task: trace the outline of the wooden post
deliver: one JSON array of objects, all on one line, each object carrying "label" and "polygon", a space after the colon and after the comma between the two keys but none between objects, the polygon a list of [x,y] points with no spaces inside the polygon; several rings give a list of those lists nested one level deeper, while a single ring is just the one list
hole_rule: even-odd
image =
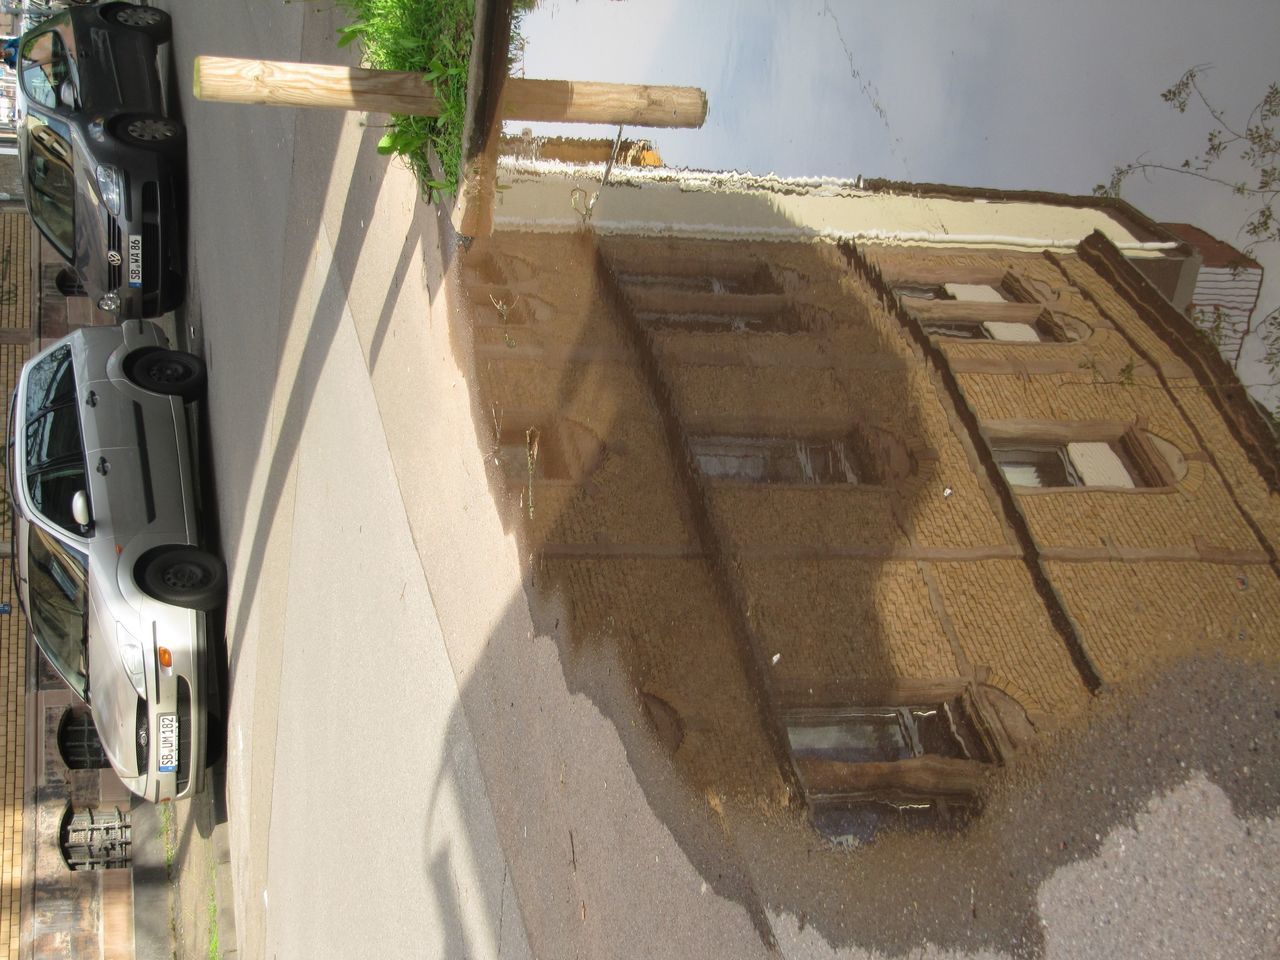
[{"label": "wooden post", "polygon": [[[439,116],[440,104],[432,85],[415,72],[373,70],[330,65],[295,63],[207,56],[197,56],[194,69],[194,93],[197,98],[210,101],[316,107],[429,116]],[[706,94],[698,88],[519,79],[505,80],[500,110],[505,119],[529,121],[587,122],[614,125],[665,127],[701,127],[707,112]]]},{"label": "wooden post", "polygon": [[509,78],[504,82],[500,104],[501,116],[510,120],[599,123],[613,126],[680,127],[701,127],[707,115],[707,99],[703,90],[692,87],[622,84]]}]

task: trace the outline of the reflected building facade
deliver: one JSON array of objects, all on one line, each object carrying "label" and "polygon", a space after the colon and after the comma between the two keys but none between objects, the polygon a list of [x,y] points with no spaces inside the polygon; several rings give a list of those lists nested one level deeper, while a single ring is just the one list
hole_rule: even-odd
[{"label": "reflected building facade", "polygon": [[645,716],[684,780],[718,809],[727,801],[770,818],[803,809],[819,831],[836,840],[866,839],[882,823],[959,821],[975,810],[986,777],[1046,733],[1077,721],[1103,686],[1139,682],[1163,662],[1206,652],[1274,660],[1280,597],[1275,548],[1280,531],[1275,440],[1224,363],[1182,315],[1198,263],[1185,243],[1121,202],[1050,195],[628,170],[600,189],[601,167],[507,161],[491,238],[476,238],[461,267],[474,323],[477,374],[496,480],[508,490],[510,518],[567,628],[566,670],[587,646],[614,649]]}]

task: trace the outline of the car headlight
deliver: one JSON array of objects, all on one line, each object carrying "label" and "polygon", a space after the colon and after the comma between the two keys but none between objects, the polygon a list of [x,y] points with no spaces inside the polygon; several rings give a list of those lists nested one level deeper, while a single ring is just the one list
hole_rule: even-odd
[{"label": "car headlight", "polygon": [[120,298],[118,293],[112,291],[106,293],[98,299],[97,306],[104,311],[114,313],[119,311],[121,304]]},{"label": "car headlight", "polygon": [[99,164],[96,168],[96,177],[100,195],[107,210],[114,216],[118,216],[121,208],[122,190],[122,180],[119,168],[106,164]]},{"label": "car headlight", "polygon": [[140,698],[146,699],[145,667],[145,661],[142,644],[127,631],[121,624],[117,623],[117,642],[122,662]]}]

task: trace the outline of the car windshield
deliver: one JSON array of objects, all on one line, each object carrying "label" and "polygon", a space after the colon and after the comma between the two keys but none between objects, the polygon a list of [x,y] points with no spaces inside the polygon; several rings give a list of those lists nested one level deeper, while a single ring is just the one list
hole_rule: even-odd
[{"label": "car windshield", "polygon": [[71,259],[74,247],[74,201],[75,197],[74,154],[70,141],[38,114],[29,113],[25,121],[29,148],[27,160],[27,192],[31,216],[41,231],[66,259]]},{"label": "car windshield", "polygon": [[41,649],[56,669],[79,696],[88,700],[88,663],[86,626],[87,598],[86,554],[59,541],[34,524],[30,528],[28,548],[29,613],[34,636]]}]

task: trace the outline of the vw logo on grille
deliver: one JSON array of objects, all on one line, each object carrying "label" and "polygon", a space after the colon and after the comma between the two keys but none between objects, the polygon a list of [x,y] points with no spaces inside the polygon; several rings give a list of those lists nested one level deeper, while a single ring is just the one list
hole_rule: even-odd
[{"label": "vw logo on grille", "polygon": [[122,262],[121,254],[117,251],[108,251],[107,258],[110,265],[113,266],[120,266]]}]

